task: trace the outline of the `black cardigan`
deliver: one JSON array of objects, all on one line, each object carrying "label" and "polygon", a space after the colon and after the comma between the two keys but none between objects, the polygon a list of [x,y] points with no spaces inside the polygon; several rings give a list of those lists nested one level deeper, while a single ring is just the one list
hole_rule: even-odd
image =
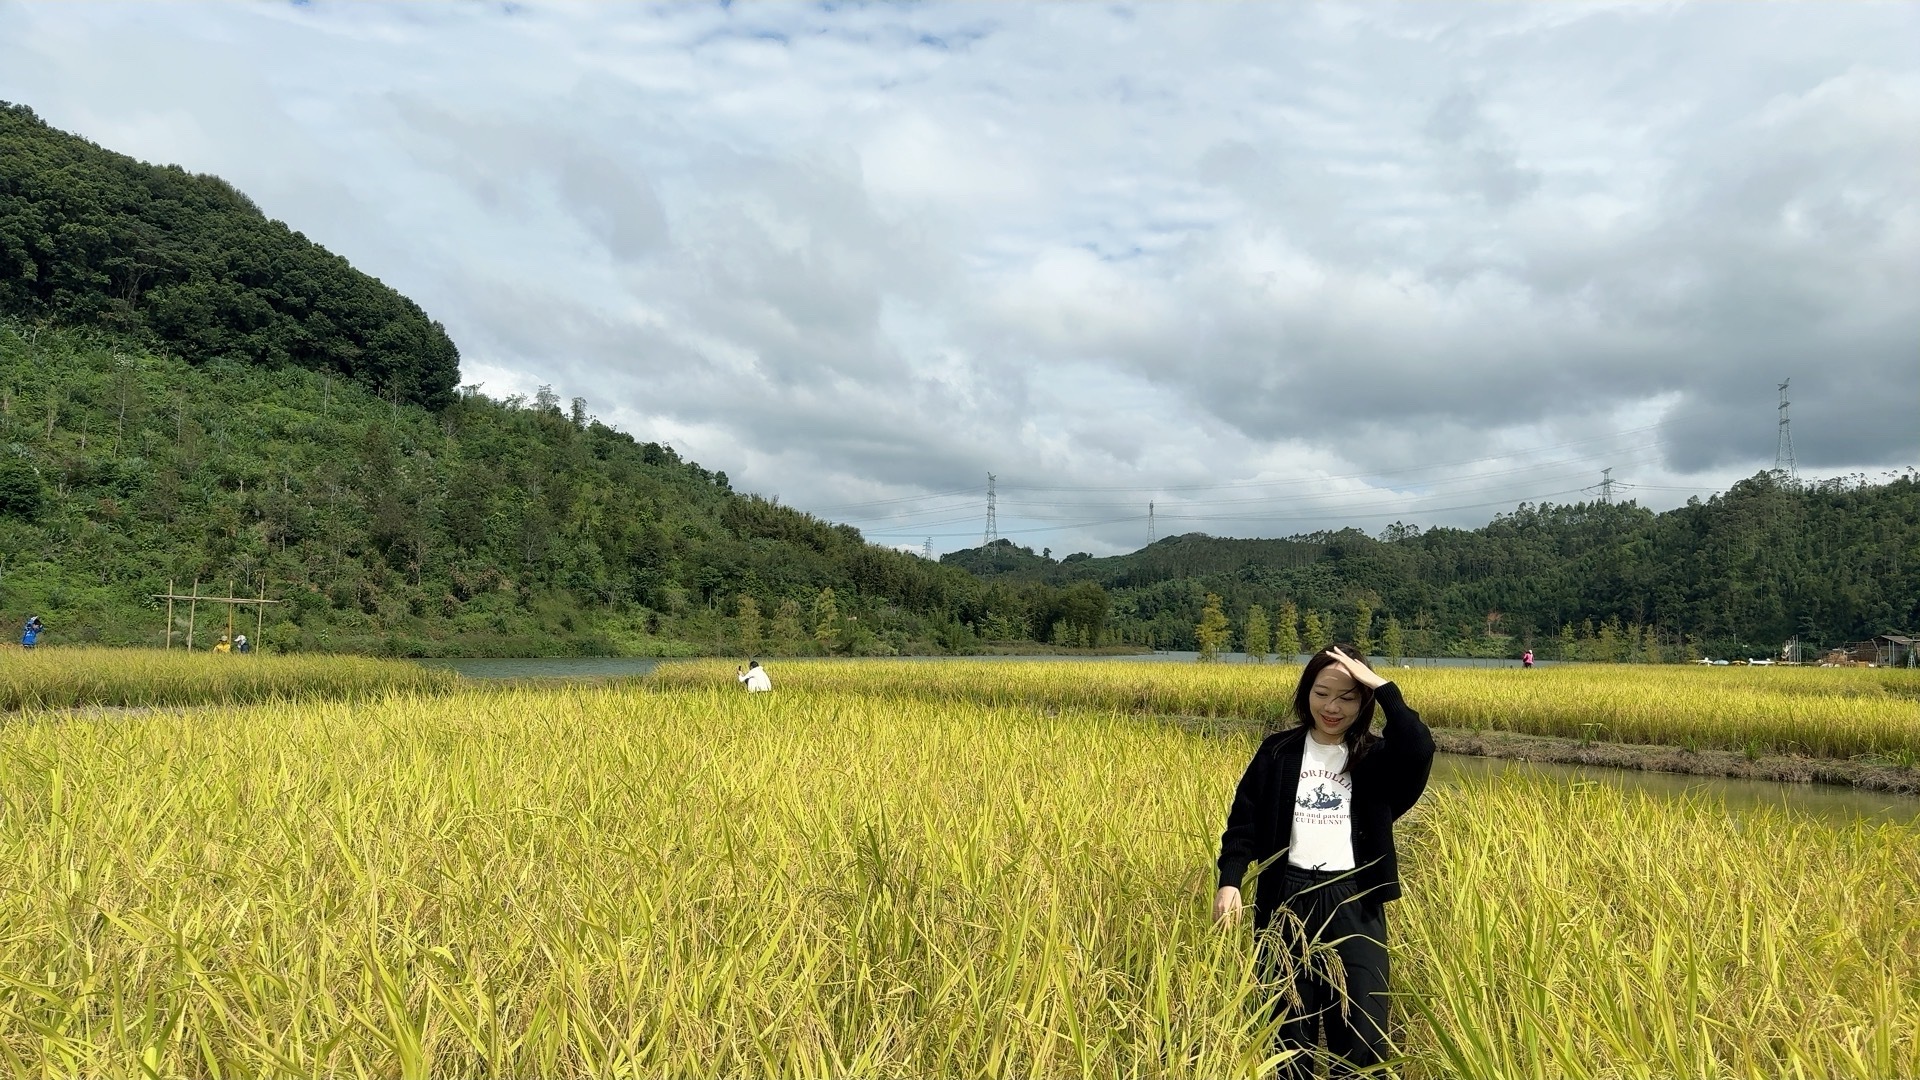
[{"label": "black cardigan", "polygon": [[[1427,785],[1435,749],[1429,729],[1404,701],[1397,686],[1389,681],[1375,690],[1375,701],[1386,717],[1378,739],[1353,767],[1352,837],[1357,882],[1368,899],[1379,904],[1402,895],[1391,825],[1414,805]],[[1307,729],[1298,727],[1269,736],[1259,747],[1237,787],[1221,842],[1218,885],[1239,887],[1251,863],[1271,859],[1290,845],[1293,812]],[[1262,922],[1281,906],[1281,867],[1276,865],[1260,876],[1253,908]]]}]

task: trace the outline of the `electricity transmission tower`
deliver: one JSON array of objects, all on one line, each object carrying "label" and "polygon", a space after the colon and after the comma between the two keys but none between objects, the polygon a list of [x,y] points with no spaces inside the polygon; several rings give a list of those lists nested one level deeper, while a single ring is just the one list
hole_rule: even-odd
[{"label": "electricity transmission tower", "polygon": [[1613,468],[1609,467],[1602,470],[1602,479],[1600,484],[1581,489],[1583,493],[1597,493],[1598,501],[1603,504],[1611,504],[1617,491],[1630,490],[1635,486],[1626,482],[1615,481],[1612,477]]},{"label": "electricity transmission tower", "polygon": [[922,557],[932,562],[934,555],[931,535],[925,539],[922,551]]},{"label": "electricity transmission tower", "polygon": [[996,476],[989,472],[988,477],[986,516],[983,546],[989,545],[998,538],[995,484]]},{"label": "electricity transmission tower", "polygon": [[1782,475],[1789,485],[1797,484],[1797,471],[1790,431],[1788,389],[1790,378],[1777,385],[1780,395],[1776,459],[1774,471]]},{"label": "electricity transmission tower", "polygon": [[1155,530],[1155,506],[1154,502],[1150,500],[1149,505],[1149,511],[1147,519],[1148,536],[1149,546],[1153,543],[1156,537]]}]

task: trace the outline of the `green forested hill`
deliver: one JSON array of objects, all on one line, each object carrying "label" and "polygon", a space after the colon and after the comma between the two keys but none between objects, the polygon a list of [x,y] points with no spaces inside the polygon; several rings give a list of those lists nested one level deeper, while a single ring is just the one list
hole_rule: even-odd
[{"label": "green forested hill", "polygon": [[0,103],[0,627],[43,614],[56,641],[159,642],[163,607],[150,598],[168,586],[280,596],[265,642],[272,647],[415,653],[681,652],[724,649],[870,653],[970,646],[976,626],[1020,638],[1070,618],[1083,637],[1098,638],[1101,606],[1083,591],[1065,599],[1045,585],[988,588],[966,572],[865,543],[858,533],[729,489],[726,477],[590,420],[578,402],[565,412],[549,392],[530,402],[457,394],[458,353],[444,331],[409,300],[265,215],[222,179],[142,163],[44,125],[28,108]]},{"label": "green forested hill", "polygon": [[267,595],[292,601],[268,617],[269,646],[409,654],[650,653],[768,646],[787,651],[883,652],[936,646],[986,590],[966,572],[865,543],[857,532],[730,490],[726,477],[591,420],[546,394],[531,402],[462,395],[438,412],[378,398],[349,381],[295,367],[264,367],[221,358],[190,365],[107,331],[0,323],[0,626],[41,613],[57,641],[159,642],[164,616],[148,595],[176,586]]},{"label": "green forested hill", "polygon": [[0,102],[0,315],[109,327],[198,363],[229,359],[271,366],[290,365],[342,375],[385,397],[439,408],[451,401],[458,374],[458,353],[445,331],[410,300],[276,221],[268,220],[246,196],[217,178],[139,162],[43,124],[28,108]]},{"label": "green forested hill", "polygon": [[1873,483],[1860,476],[1794,486],[1762,473],[1711,499],[1657,514],[1633,504],[1524,505],[1476,530],[1390,528],[1376,538],[1352,529],[1277,540],[1218,539],[1197,534],[1167,538],[1134,553],[1105,559],[1073,554],[1057,563],[1006,543],[949,555],[945,560],[997,581],[1098,584],[1110,595],[1111,633],[1190,649],[1206,594],[1219,594],[1236,627],[1253,604],[1272,614],[1291,602],[1300,615],[1316,610],[1339,637],[1381,639],[1390,619],[1413,653],[1505,653],[1529,643],[1546,654],[1606,658],[1657,654],[1772,652],[1791,636],[1821,647],[1920,625],[1920,474],[1911,471]]}]

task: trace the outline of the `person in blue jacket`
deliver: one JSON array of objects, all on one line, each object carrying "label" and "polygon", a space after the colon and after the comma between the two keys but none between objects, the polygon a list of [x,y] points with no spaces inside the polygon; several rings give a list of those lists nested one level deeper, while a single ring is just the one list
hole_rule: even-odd
[{"label": "person in blue jacket", "polygon": [[[1279,1033],[1280,1049],[1296,1051],[1282,1066],[1282,1078],[1311,1077],[1315,1047],[1323,1033],[1337,1071],[1380,1063],[1388,1054],[1388,969],[1384,904],[1402,895],[1392,824],[1410,810],[1426,788],[1436,747],[1428,728],[1405,702],[1397,686],[1372,671],[1357,648],[1337,645],[1316,654],[1305,665],[1291,702],[1295,725],[1264,740],[1237,786],[1221,841],[1214,915],[1221,922],[1237,922],[1247,902],[1241,891],[1249,867],[1261,865],[1252,905],[1264,972],[1293,971],[1297,1001],[1281,1000],[1287,1011]],[[1344,972],[1344,992],[1337,991],[1305,951],[1311,941],[1333,944]],[[1282,909],[1298,917],[1300,933],[1267,932]],[[1379,735],[1370,731],[1376,708],[1386,716]]]},{"label": "person in blue jacket", "polygon": [[44,634],[44,626],[39,616],[35,615],[28,618],[23,626],[21,641],[22,648],[30,649],[36,647],[39,637]]}]

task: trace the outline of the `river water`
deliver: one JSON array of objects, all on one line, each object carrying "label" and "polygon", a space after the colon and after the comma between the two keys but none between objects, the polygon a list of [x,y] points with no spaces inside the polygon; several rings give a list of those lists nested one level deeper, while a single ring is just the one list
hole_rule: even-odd
[{"label": "river water", "polygon": [[[1731,811],[1773,806],[1834,820],[1864,819],[1877,822],[1920,822],[1920,797],[1885,794],[1832,785],[1788,783],[1505,760],[1443,754],[1436,760],[1435,782],[1453,783],[1469,777],[1515,773],[1552,777],[1567,783],[1595,782],[1673,797],[1700,795],[1723,800]],[[642,676],[652,672],[661,661],[647,658],[587,657],[547,657],[542,658],[426,660],[427,665],[447,668],[472,678],[571,680]],[[1107,656],[1017,656],[964,658],[1002,662],[1061,660],[1094,663],[1108,661],[1194,662],[1195,653],[1163,652],[1151,654]],[[1518,666],[1516,661],[1491,661],[1438,658],[1406,661],[1415,666]],[[937,663],[949,657],[921,657],[903,658]],[[847,663],[869,662],[851,658]]]}]

